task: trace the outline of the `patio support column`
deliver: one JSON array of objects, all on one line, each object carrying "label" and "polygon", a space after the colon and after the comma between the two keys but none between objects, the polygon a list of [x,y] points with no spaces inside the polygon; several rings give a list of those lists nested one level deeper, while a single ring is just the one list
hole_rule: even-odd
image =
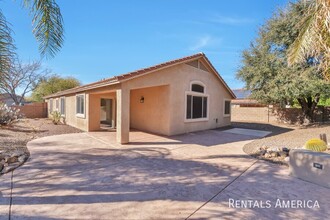
[{"label": "patio support column", "polygon": [[130,118],[130,91],[129,89],[121,88],[116,91],[116,96],[117,104],[116,102],[117,114],[116,122],[117,130],[116,128],[117,136],[117,142],[123,144],[127,144],[129,141],[129,137],[130,121],[129,116]]}]

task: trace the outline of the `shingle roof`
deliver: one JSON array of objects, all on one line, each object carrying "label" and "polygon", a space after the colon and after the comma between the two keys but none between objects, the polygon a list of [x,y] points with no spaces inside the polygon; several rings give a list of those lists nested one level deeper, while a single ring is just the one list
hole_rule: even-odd
[{"label": "shingle roof", "polygon": [[225,86],[229,91],[234,98],[235,98],[235,96],[223,79],[219,74],[205,55],[204,53],[198,53],[196,54],[177,59],[162,63],[149,67],[141,69],[120,75],[109,78],[92,83],[77,87],[56,93],[46,96],[43,98],[48,98],[55,97],[63,95],[75,93],[89,90],[90,89],[100,88],[101,87],[120,83],[127,80],[138,77],[142,75],[156,71],[161,69],[166,68],[179,64],[187,62],[201,58],[204,58],[205,60],[211,67]]}]

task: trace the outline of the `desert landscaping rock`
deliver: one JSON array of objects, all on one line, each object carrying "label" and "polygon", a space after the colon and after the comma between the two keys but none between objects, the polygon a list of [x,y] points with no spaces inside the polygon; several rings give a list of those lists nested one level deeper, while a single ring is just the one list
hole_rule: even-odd
[{"label": "desert landscaping rock", "polygon": [[19,157],[25,154],[24,153],[23,151],[15,151],[12,153],[12,157]]},{"label": "desert landscaping rock", "polygon": [[3,158],[5,159],[2,159],[0,165],[1,167],[0,171],[0,175],[3,174],[4,174],[13,170],[20,166],[25,162],[28,157],[28,155],[22,155],[19,157],[15,156],[17,155],[17,151],[16,153],[14,152],[11,156],[7,151],[4,156],[3,154],[2,157]]},{"label": "desert landscaping rock", "polygon": [[278,153],[280,157],[284,158],[288,156],[288,153],[284,151],[281,151]]},{"label": "desert landscaping rock", "polygon": [[18,158],[19,163],[20,162],[24,162],[28,157],[27,155],[23,155],[19,157]]},{"label": "desert landscaping rock", "polygon": [[289,153],[288,148],[284,147],[272,147],[262,146],[253,153],[253,157],[254,156],[260,159],[264,159],[283,164],[287,165],[287,162],[283,160],[289,155]]},{"label": "desert landscaping rock", "polygon": [[11,156],[6,158],[6,163],[10,164],[18,162],[18,157],[16,156]]}]

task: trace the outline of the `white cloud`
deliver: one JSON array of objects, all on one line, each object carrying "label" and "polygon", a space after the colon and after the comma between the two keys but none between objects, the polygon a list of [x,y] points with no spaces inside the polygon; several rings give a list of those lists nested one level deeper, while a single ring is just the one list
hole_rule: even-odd
[{"label": "white cloud", "polygon": [[194,51],[199,50],[209,45],[211,41],[211,37],[209,36],[204,36],[200,38],[199,38],[196,43],[189,47],[190,50]]}]

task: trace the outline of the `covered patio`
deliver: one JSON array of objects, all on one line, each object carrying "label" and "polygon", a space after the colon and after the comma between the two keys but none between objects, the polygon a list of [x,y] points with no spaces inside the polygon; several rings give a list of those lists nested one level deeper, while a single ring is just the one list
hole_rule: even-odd
[{"label": "covered patio", "polygon": [[[157,86],[133,89],[118,89],[98,91],[89,94],[89,100],[88,104],[89,108],[89,131],[107,131],[111,132],[115,131],[117,143],[126,144],[130,141],[130,129],[136,129],[149,132],[164,134],[168,132],[169,117],[168,100],[168,86],[165,85],[161,86]],[[109,138],[113,140],[112,134],[109,134]]]}]

